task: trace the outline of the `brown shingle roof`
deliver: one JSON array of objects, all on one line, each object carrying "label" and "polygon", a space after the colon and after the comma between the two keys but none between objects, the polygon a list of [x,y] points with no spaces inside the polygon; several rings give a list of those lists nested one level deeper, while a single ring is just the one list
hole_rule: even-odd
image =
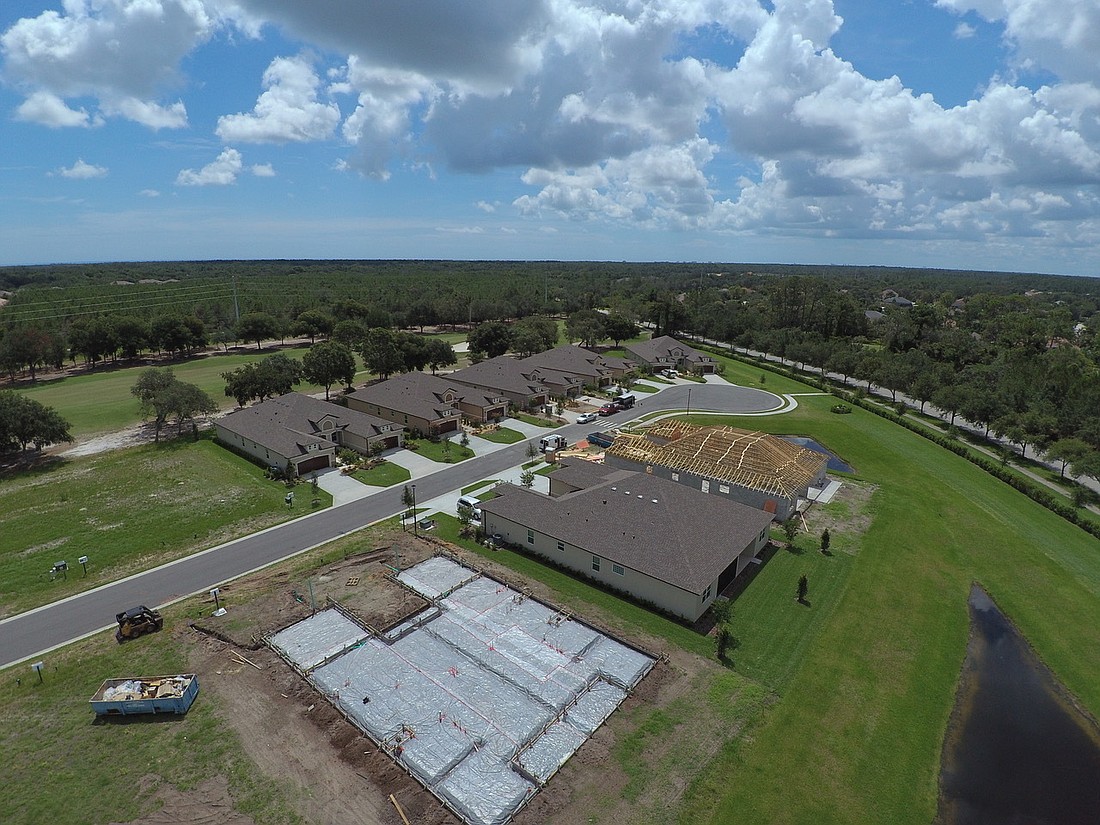
[{"label": "brown shingle roof", "polygon": [[701,593],[771,522],[771,514],[642,473],[632,473],[626,478],[610,481],[557,498],[510,485],[497,486],[498,496],[481,504],[482,511],[514,521],[539,532],[692,593]]},{"label": "brown shingle roof", "polygon": [[419,372],[409,372],[356,391],[349,397],[364,403],[375,405],[432,422],[458,415],[456,402],[444,401],[448,388],[457,397],[466,393],[468,389],[449,380]]},{"label": "brown shingle roof", "polygon": [[511,392],[527,396],[545,394],[549,391],[539,382],[528,377],[530,369],[525,367],[516,359],[506,355],[502,355],[465,368],[449,374],[449,378],[461,383],[485,387],[502,392]]},{"label": "brown shingle roof", "polygon": [[575,345],[564,345],[522,359],[520,363],[527,369],[542,369],[565,373],[591,379],[598,379],[609,374],[610,370],[606,367],[600,354]]},{"label": "brown shingle roof", "polygon": [[669,336],[661,336],[650,340],[631,343],[625,346],[626,351],[652,365],[667,365],[676,366],[681,358],[691,363],[714,363],[715,359],[711,356],[677,340]]},{"label": "brown shingle roof", "polygon": [[797,495],[820,473],[826,457],[772,435],[727,427],[701,427],[677,421],[665,421],[646,429],[644,434],[620,432],[606,454],[645,464],[657,465],[705,478],[719,480],[767,493],[789,497]]},{"label": "brown shingle roof", "polygon": [[291,457],[309,452],[309,447],[330,448],[335,445],[320,434],[322,420],[331,419],[335,430],[347,430],[370,438],[400,428],[391,422],[300,393],[292,392],[233,412],[218,420],[219,426],[287,457]]}]

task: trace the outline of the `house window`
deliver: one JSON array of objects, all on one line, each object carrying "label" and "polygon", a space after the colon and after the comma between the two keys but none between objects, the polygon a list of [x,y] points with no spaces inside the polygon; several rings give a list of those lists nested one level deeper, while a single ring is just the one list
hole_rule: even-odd
[{"label": "house window", "polygon": [[613,564],[612,567],[613,573],[621,576],[625,575],[625,570],[623,566],[617,564]]},{"label": "house window", "polygon": [[680,480],[679,473],[673,471],[672,476],[672,480],[677,482]]},{"label": "house window", "polygon": [[712,586],[708,585],[704,592],[702,596],[702,601],[705,602],[711,597],[712,590]]},{"label": "house window", "polygon": [[592,570],[598,572],[600,571],[601,563],[600,557],[593,555],[592,558]]},{"label": "house window", "polygon": [[729,494],[730,490],[729,485],[719,484],[719,489],[722,494]]},{"label": "house window", "polygon": [[764,528],[766,529],[762,530],[758,538],[758,540],[762,541],[764,540],[767,533],[767,528]]},{"label": "house window", "polygon": [[704,479],[701,483],[701,491],[704,493],[709,493],[710,489],[710,485],[709,480]]},{"label": "house window", "polygon": [[557,550],[561,552],[564,552],[565,546],[564,542],[560,540],[558,541],[557,542]]},{"label": "house window", "polygon": [[534,531],[531,529],[527,529],[527,542],[530,544],[534,544]]}]

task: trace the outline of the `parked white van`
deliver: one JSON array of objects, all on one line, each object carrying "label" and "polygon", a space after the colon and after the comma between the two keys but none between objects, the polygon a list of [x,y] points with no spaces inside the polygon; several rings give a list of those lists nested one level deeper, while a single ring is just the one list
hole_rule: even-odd
[{"label": "parked white van", "polygon": [[475,497],[463,495],[459,497],[457,504],[457,508],[468,507],[472,511],[473,519],[480,522],[482,519],[482,512],[480,508],[480,500]]}]

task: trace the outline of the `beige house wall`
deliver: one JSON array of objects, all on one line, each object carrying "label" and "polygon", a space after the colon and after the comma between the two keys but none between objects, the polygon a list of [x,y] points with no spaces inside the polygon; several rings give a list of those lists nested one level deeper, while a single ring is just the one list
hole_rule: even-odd
[{"label": "beige house wall", "polygon": [[[437,431],[440,426],[448,424],[453,419],[439,419],[433,422],[414,415],[410,415],[372,403],[367,403],[349,396],[348,401],[348,408],[376,416],[400,425],[411,431],[418,431],[427,434]],[[455,416],[454,421],[456,427],[459,416]]]},{"label": "beige house wall", "polygon": [[319,456],[326,455],[330,456],[331,467],[335,453],[335,445],[328,448],[320,448],[303,455],[294,456],[293,459],[224,428],[219,423],[215,422],[217,436],[218,440],[252,457],[265,466],[277,466],[285,469],[291,464],[296,465],[300,462],[313,459]]},{"label": "beige house wall", "polygon": [[[529,531],[528,527],[483,510],[485,531],[490,534],[500,534],[506,541],[522,547],[526,551],[581,574],[610,588],[626,592],[638,599],[656,605],[663,610],[693,622],[703,614],[713,601],[717,588],[717,577],[711,584],[706,598],[700,593],[692,593],[623,565],[621,574],[615,571],[615,563],[598,553],[565,543],[559,551],[557,538],[535,531]],[[593,570],[593,555],[600,556],[600,570]],[[751,548],[746,548],[750,558],[754,554]]]}]

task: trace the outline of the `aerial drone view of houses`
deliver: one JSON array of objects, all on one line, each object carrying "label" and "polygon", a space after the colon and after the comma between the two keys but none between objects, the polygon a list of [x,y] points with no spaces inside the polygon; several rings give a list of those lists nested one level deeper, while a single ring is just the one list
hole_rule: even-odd
[{"label": "aerial drone view of houses", "polygon": [[[973,789],[962,766],[987,743],[966,738],[972,709],[997,705],[960,674],[983,668],[979,618],[998,605],[974,583],[1007,593],[1004,570],[1032,571],[1033,522],[1057,540],[1058,554],[1028,585],[1050,594],[1075,592],[1069,573],[1093,545],[1087,500],[1074,523],[1043,497],[1053,482],[1016,482],[972,422],[973,445],[962,444],[947,395],[925,414],[915,378],[904,389],[833,356],[828,365],[699,335],[667,334],[667,304],[650,321],[615,328],[615,309],[467,324],[371,328],[350,348],[335,325],[315,330],[306,316],[290,341],[270,336],[265,319],[242,313],[235,344],[118,360],[100,357],[18,383],[21,405],[100,387],[98,402],[131,417],[127,432],[97,423],[12,450],[1,489],[16,550],[7,563],[13,597],[0,622],[0,663],[11,680],[11,711],[27,723],[56,714],[73,757],[51,752],[52,769],[68,776],[97,749],[127,747],[160,765],[138,795],[125,790],[135,768],[102,783],[86,821],[145,822],[159,808],[179,822],[256,810],[255,821],[529,823],[634,820],[663,810],[688,821],[733,821],[749,804],[745,760],[798,758],[778,742],[807,724],[848,729],[859,709],[825,685],[865,691],[868,706],[903,715],[936,809],[947,817]],[[1092,729],[1058,704],[1064,688],[1023,643],[1017,670],[1047,678],[1029,704],[1060,744]],[[879,770],[906,772],[905,759],[865,762],[854,749],[844,758],[858,790]],[[412,363],[429,340],[451,349],[436,365]],[[854,675],[867,670],[915,679],[911,688]],[[975,511],[1002,512],[991,539]],[[897,322],[920,308],[880,301]],[[1090,672],[1055,656],[1059,676]],[[1093,765],[1087,734],[1074,757]],[[1089,602],[1070,600],[1066,609],[1087,617]],[[540,344],[520,343],[531,329],[546,333]],[[18,751],[31,745],[21,732],[10,743]]]}]

